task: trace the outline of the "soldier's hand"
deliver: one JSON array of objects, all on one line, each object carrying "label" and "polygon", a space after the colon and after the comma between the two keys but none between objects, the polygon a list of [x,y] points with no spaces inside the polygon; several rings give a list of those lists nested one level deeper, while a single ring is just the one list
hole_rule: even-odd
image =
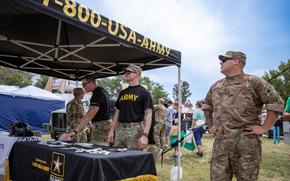
[{"label": "soldier's hand", "polygon": [[244,129],[247,131],[249,131],[248,135],[249,134],[254,134],[261,135],[267,132],[269,130],[265,130],[262,126],[258,125],[250,125],[252,126],[248,126]]},{"label": "soldier's hand", "polygon": [[217,133],[217,129],[215,125],[210,128],[208,130],[211,135],[212,133],[214,137],[215,137]]},{"label": "soldier's hand", "polygon": [[110,130],[107,138],[107,142],[112,143],[113,143],[114,133],[114,131],[112,130]]},{"label": "soldier's hand", "polygon": [[70,132],[64,137],[64,141],[69,141],[73,140],[73,139],[75,135],[75,133],[74,132]]},{"label": "soldier's hand", "polygon": [[142,135],[138,141],[138,145],[140,150],[142,150],[146,148],[148,143],[148,138],[146,136]]}]

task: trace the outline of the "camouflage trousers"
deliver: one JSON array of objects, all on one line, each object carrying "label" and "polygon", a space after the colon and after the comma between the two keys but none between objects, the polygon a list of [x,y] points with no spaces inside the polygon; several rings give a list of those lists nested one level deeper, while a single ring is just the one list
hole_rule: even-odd
[{"label": "camouflage trousers", "polygon": [[75,141],[79,143],[86,143],[87,141],[87,135],[85,131],[83,130],[79,132],[78,132],[76,136]]},{"label": "camouflage trousers", "polygon": [[130,123],[119,123],[119,125],[115,131],[115,134],[113,147],[127,148],[133,150],[139,150],[138,141],[142,135],[144,128],[143,122],[132,122]]},{"label": "camouflage trousers", "polygon": [[212,156],[210,163],[210,177],[211,181],[231,181],[234,174],[238,181],[255,181],[258,179],[258,175],[260,166],[261,158],[261,143],[260,139],[258,135],[247,135],[243,132],[236,137],[232,138],[225,138],[217,137],[215,140],[213,145]]},{"label": "camouflage trousers", "polygon": [[112,121],[110,120],[103,120],[95,123],[93,123],[93,127],[91,129],[91,139],[90,143],[96,144],[99,145],[109,146],[109,142],[108,144],[107,139],[108,133],[111,127],[112,123]]},{"label": "camouflage trousers", "polygon": [[165,145],[165,124],[159,123],[157,122],[154,126],[154,140],[157,147],[163,149]]}]

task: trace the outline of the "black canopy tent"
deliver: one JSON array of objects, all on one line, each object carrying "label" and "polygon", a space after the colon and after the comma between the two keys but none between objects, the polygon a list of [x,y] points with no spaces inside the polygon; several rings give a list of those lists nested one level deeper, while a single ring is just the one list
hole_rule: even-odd
[{"label": "black canopy tent", "polygon": [[1,20],[0,27],[0,65],[31,72],[67,79],[78,80],[87,75],[92,75],[98,78],[111,76],[121,74],[124,68],[130,63],[138,64],[145,70],[161,67],[175,65],[179,67],[181,62],[181,53],[175,50],[169,48],[146,37],[117,22],[113,21],[82,5],[70,0],[0,0],[0,16]]},{"label": "black canopy tent", "polygon": [[[143,70],[146,70],[174,65],[178,67],[178,90],[179,108],[181,104],[180,77],[181,54],[180,52],[169,48],[138,33],[129,28],[102,15],[72,0],[0,0],[0,66],[3,66],[26,71],[65,79],[76,80],[80,80],[87,75],[92,75],[96,78],[102,78],[122,74],[124,67],[131,63],[141,66]],[[180,111],[178,117],[180,125],[181,116]],[[178,169],[178,178],[180,178],[180,169]],[[180,165],[180,157],[178,157],[178,165]]]}]

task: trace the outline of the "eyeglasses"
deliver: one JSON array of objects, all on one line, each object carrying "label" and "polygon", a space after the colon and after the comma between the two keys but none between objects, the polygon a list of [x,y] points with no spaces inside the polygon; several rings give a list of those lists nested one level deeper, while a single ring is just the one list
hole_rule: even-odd
[{"label": "eyeglasses", "polygon": [[88,84],[92,82],[83,82],[82,85],[84,87]]}]

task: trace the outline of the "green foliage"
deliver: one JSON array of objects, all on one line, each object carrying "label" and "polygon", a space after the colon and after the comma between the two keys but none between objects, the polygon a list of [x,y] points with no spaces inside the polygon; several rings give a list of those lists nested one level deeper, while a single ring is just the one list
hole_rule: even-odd
[{"label": "green foliage", "polygon": [[164,90],[163,86],[158,83],[155,82],[150,80],[148,77],[141,77],[141,80],[140,81],[142,85],[146,85],[148,90],[151,94],[153,102],[153,103],[157,103],[159,98],[163,98],[164,100],[168,100],[168,96],[169,94]]},{"label": "green foliage", "polygon": [[[111,97],[116,98],[117,98],[119,94],[122,89],[122,84],[125,83],[122,76],[118,76],[114,77],[101,79],[96,80],[97,84],[107,90]],[[141,77],[140,83],[146,86],[148,90],[151,94],[153,101],[153,102],[157,102],[157,101],[159,98],[168,99],[168,93],[164,90],[163,86],[158,83],[152,81],[147,77]]]},{"label": "green foliage", "polygon": [[285,102],[290,94],[290,60],[286,61],[288,62],[284,62],[282,61],[281,63],[278,67],[278,69],[272,69],[268,72],[265,72],[265,73],[262,77],[264,80],[269,81],[278,92],[282,98]]},{"label": "green foliage", "polygon": [[0,84],[7,85],[13,85],[21,87],[24,87],[32,84],[32,82],[31,77],[32,79],[32,74],[30,73],[18,70],[4,67],[0,67]]},{"label": "green foliage", "polygon": [[116,77],[109,78],[105,78],[96,80],[97,84],[107,90],[111,97],[117,99],[117,97],[119,93],[122,90],[122,86],[123,80],[122,76],[114,76]]},{"label": "green foliage", "polygon": [[48,76],[44,75],[40,75],[40,77],[35,84],[35,86],[43,89],[43,87],[44,89],[46,85],[48,80]]},{"label": "green foliage", "polygon": [[[189,83],[185,81],[180,81],[182,82],[181,87],[181,97],[182,103],[185,103],[190,96],[191,96],[191,92],[189,88]],[[173,97],[176,102],[178,99],[178,84],[175,84],[173,88]]]}]

